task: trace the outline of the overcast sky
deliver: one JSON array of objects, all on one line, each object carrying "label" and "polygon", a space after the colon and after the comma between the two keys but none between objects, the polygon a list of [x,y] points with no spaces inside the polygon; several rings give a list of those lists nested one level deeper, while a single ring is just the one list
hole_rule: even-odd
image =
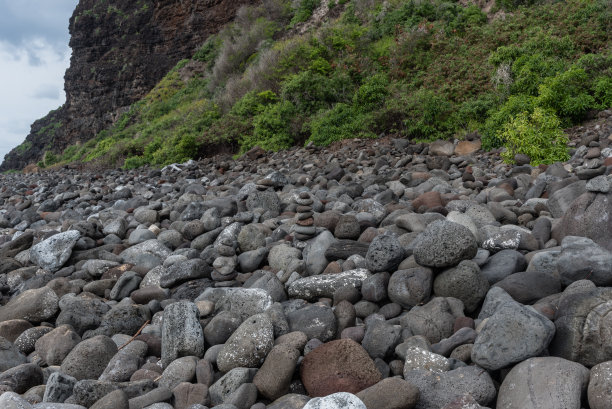
[{"label": "overcast sky", "polygon": [[71,51],[68,45],[69,39],[68,26],[70,17],[79,0],[0,0],[0,162],[11,149],[23,142],[29,132],[31,123],[64,103],[63,76],[69,65]]}]

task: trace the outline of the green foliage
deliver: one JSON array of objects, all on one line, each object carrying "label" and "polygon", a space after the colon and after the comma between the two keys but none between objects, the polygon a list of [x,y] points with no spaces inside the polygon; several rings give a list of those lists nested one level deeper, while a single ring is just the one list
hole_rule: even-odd
[{"label": "green foliage", "polygon": [[532,6],[542,2],[542,0],[496,0],[496,6],[505,10],[514,10],[520,6]]},{"label": "green foliage", "polygon": [[255,116],[253,120],[253,131],[252,135],[244,135],[240,142],[241,152],[245,152],[255,146],[260,146],[262,149],[275,151],[288,148],[292,145],[294,141],[290,131],[290,121],[295,109],[293,105],[288,101],[283,101],[277,103],[265,106],[260,113]]},{"label": "green foliage", "polygon": [[368,78],[359,88],[358,88],[353,97],[353,103],[357,110],[363,112],[371,111],[382,106],[385,98],[388,94],[387,86],[388,84],[388,78],[383,74],[378,74]]},{"label": "green foliage", "polygon": [[572,121],[579,120],[590,109],[595,107],[595,98],[589,94],[589,82],[591,80],[583,69],[573,67],[553,77],[547,78],[539,87],[539,95],[536,101],[536,105],[543,107],[552,109],[561,118],[566,119],[566,125],[570,125]]},{"label": "green foliage", "polygon": [[432,140],[449,137],[450,132],[449,121],[452,111],[452,105],[449,101],[432,91],[423,88],[413,94],[410,99],[406,101],[406,113],[408,118],[405,120],[406,130],[406,136],[412,139],[427,140]]},{"label": "green foliage", "polygon": [[424,23],[438,21],[444,24],[444,30],[449,33],[455,31],[464,31],[467,27],[480,25],[486,23],[486,16],[476,5],[471,5],[464,7],[457,2],[436,0],[432,1],[411,0],[406,2],[402,2],[401,6],[385,14],[381,21],[375,24],[377,36],[393,35],[401,31],[408,31]]},{"label": "green foliage", "polygon": [[212,68],[213,65],[222,44],[222,40],[217,36],[213,35],[208,38],[196,53],[192,57],[193,60],[201,62],[206,63],[208,68]]},{"label": "green foliage", "polygon": [[548,164],[559,161],[565,161],[569,159],[569,154],[567,145],[569,141],[561,127],[561,120],[551,111],[537,107],[531,114],[524,112],[519,114],[506,124],[499,138],[505,141],[506,150],[501,155],[506,162],[513,163],[515,154],[525,154],[530,157],[532,167],[541,164]]},{"label": "green foliage", "polygon": [[345,76],[340,75],[326,76],[316,71],[306,70],[290,76],[287,80],[283,82],[281,93],[282,98],[288,100],[295,106],[298,111],[305,113],[313,113],[322,108],[329,108],[333,103],[342,99],[345,94],[344,89],[350,86],[349,81]]},{"label": "green foliage", "polygon": [[307,21],[311,16],[313,12],[320,4],[321,0],[299,0],[299,4],[291,21],[291,25],[294,25],[298,23]]},{"label": "green foliage", "polygon": [[596,79],[594,83],[594,94],[598,109],[607,109],[612,107],[612,77],[601,77]]},{"label": "green foliage", "polygon": [[[608,0],[568,0],[561,2],[530,0],[501,0],[501,7],[513,11],[502,18],[488,19],[476,5],[452,0],[342,0],[329,3],[333,10],[320,25],[314,25],[299,33],[291,27],[310,18],[320,0],[263,0],[256,5],[241,7],[232,23],[206,41],[191,59],[200,70],[193,79],[185,79],[187,59],[178,63],[150,93],[119,118],[115,125],[84,145],[71,147],[62,153],[61,161],[85,159],[134,167],[146,164],[161,165],[203,155],[212,146],[220,145],[243,152],[256,145],[273,151],[308,141],[324,145],[347,138],[368,137],[384,134],[423,140],[457,137],[476,131],[481,134],[484,148],[501,147],[517,135],[531,135],[532,129],[549,129],[556,118],[562,126],[578,123],[588,111],[612,106],[611,8]],[[96,4],[95,13],[104,13],[108,5]]]},{"label": "green foliage", "polygon": [[321,112],[313,118],[310,124],[310,129],[311,135],[307,142],[312,142],[318,145],[326,146],[336,141],[353,138],[372,138],[376,136],[372,131],[373,123],[373,118],[369,115],[361,113],[356,110],[350,105],[343,103],[338,103],[332,108],[326,111]]},{"label": "green foliage", "polygon": [[49,150],[44,153],[42,161],[38,161],[37,166],[43,168],[51,166],[59,162],[59,159],[56,154]]},{"label": "green foliage", "polygon": [[535,98],[531,96],[523,94],[514,96],[510,96],[506,102],[497,110],[493,110],[485,122],[484,129],[484,134],[482,140],[483,149],[490,149],[502,146],[504,142],[500,135],[500,130],[518,114],[524,112],[531,113],[535,106]]},{"label": "green foliage", "polygon": [[29,141],[24,141],[23,143],[19,145],[15,148],[18,154],[22,155],[23,154],[30,150],[32,147],[32,143]]}]

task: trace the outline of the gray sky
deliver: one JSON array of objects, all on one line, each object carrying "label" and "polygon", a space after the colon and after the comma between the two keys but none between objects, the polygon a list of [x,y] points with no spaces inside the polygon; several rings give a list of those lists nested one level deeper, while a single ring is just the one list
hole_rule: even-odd
[{"label": "gray sky", "polygon": [[47,114],[50,110],[58,108],[66,100],[63,88],[63,76],[69,65],[71,51],[69,47],[68,21],[79,0],[0,0],[0,161],[13,148],[23,142],[29,132],[31,123]]}]

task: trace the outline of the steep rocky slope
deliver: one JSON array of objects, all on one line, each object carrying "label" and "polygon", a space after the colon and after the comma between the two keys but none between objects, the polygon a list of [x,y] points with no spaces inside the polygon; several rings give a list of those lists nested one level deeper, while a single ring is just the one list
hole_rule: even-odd
[{"label": "steep rocky slope", "polygon": [[116,0],[105,1],[81,0],[75,10],[69,24],[72,53],[71,64],[65,76],[66,103],[60,108],[34,123],[26,139],[28,149],[15,149],[8,154],[0,167],[0,171],[11,169],[21,169],[28,164],[40,160],[46,150],[61,152],[66,146],[91,139],[101,130],[113,123],[121,112],[146,94],[180,59],[191,56],[209,35],[216,32],[233,17],[240,5],[255,2],[247,0],[211,0],[205,1],[187,0],[170,0],[161,2],[146,0],[125,2]]}]

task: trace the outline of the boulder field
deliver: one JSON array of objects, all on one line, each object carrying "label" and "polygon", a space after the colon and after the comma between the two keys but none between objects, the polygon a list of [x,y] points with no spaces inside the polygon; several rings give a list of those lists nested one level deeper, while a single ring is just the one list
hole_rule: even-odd
[{"label": "boulder field", "polygon": [[481,152],[478,141],[442,141],[418,145],[402,139],[350,140],[324,148],[308,146],[270,154],[256,148],[236,160],[226,155],[153,169],[93,171],[66,167],[34,174],[0,174],[0,408],[75,409],[265,409],[460,409],[495,408],[502,409],[610,409],[612,396],[612,112],[604,111],[594,123],[572,130],[572,158],[567,162],[541,166],[503,164],[497,152]]}]

